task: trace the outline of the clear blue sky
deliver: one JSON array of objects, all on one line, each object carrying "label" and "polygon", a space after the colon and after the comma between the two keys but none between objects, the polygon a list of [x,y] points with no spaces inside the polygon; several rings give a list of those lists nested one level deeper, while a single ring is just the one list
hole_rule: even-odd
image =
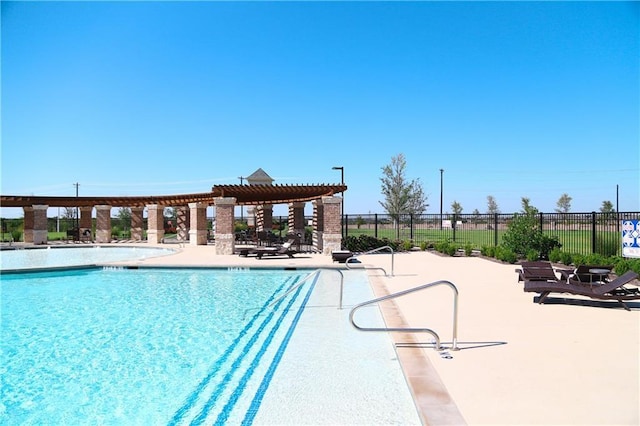
[{"label": "clear blue sky", "polygon": [[[406,179],[419,179],[429,199],[428,213],[440,212],[440,168],[444,169],[444,212],[457,200],[465,213],[486,212],[488,195],[494,196],[502,213],[520,211],[522,196],[541,211],[552,212],[563,192],[572,197],[572,212],[597,211],[605,199],[616,205],[616,188],[619,184],[619,211],[640,211],[640,2],[312,2],[2,2],[2,97],[1,194],[74,196],[78,182],[80,195],[134,195],[206,192],[215,184],[240,184],[239,178],[262,168],[280,184],[340,183],[340,173],[331,166],[345,167],[345,213],[380,213],[382,167],[402,152],[407,158]],[[22,209],[2,209],[4,217],[21,217]]]}]

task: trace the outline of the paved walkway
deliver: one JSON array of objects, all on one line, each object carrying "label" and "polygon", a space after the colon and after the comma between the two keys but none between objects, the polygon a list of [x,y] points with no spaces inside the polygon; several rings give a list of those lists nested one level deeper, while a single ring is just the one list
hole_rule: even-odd
[{"label": "paved walkway", "polygon": [[[474,257],[450,258],[427,252],[396,253],[393,257],[393,276],[386,277],[381,270],[370,270],[370,280],[377,295],[395,292],[439,280],[449,280],[459,289],[458,343],[461,351],[436,352],[430,346],[431,336],[395,333],[400,346],[397,351],[426,424],[549,425],[640,425],[640,303],[632,304],[632,312],[616,307],[595,306],[586,300],[553,298],[544,306],[532,302],[533,294],[524,293],[515,273],[516,266]],[[452,340],[453,301],[452,290],[443,286],[399,298],[394,304],[386,302],[381,306],[388,325],[403,323],[413,327],[428,327],[438,332],[444,342]],[[267,257],[262,259],[215,255],[215,246],[187,246],[174,255],[133,262],[139,265],[162,265],[240,267],[341,267],[328,256],[317,254],[298,254],[295,258]],[[362,265],[383,268],[391,275],[392,256],[387,254],[361,256]]]}]

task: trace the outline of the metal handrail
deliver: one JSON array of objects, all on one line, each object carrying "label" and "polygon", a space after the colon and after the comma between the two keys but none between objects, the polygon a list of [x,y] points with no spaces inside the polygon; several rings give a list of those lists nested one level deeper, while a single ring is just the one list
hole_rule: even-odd
[{"label": "metal handrail", "polygon": [[351,323],[353,327],[361,331],[381,331],[404,332],[423,332],[432,335],[435,340],[435,349],[439,351],[443,350],[439,335],[431,329],[425,328],[380,327],[362,327],[356,324],[354,320],[355,311],[362,307],[398,297],[432,287],[440,285],[447,285],[453,290],[454,294],[453,319],[453,327],[452,346],[451,350],[460,350],[457,346],[457,321],[458,299],[458,290],[454,284],[445,280],[441,280],[435,282],[422,285],[378,298],[359,304],[352,308],[349,317]]},{"label": "metal handrail", "polygon": [[[360,254],[361,255],[365,255],[375,253],[383,250],[384,249],[388,249],[391,253],[391,276],[395,275],[394,274],[394,251],[392,247],[387,245],[388,246],[382,246]],[[351,269],[349,266],[349,260],[352,259],[357,258],[357,254],[346,259],[345,263],[346,269]],[[388,275],[385,269],[381,267],[373,267],[371,268],[363,268],[366,269],[378,269],[382,270],[385,274],[385,276],[389,276]]]},{"label": "metal handrail", "polygon": [[289,294],[305,283],[313,277],[319,274],[320,270],[318,269],[317,269],[305,277],[297,283],[290,288],[283,294],[278,298],[268,305],[267,308],[270,308],[277,303],[287,296]]}]

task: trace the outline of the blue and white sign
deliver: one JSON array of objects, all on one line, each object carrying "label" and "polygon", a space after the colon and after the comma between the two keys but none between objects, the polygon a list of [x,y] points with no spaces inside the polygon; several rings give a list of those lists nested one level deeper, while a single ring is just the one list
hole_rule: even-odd
[{"label": "blue and white sign", "polygon": [[640,258],[640,220],[626,220],[622,222],[622,253],[623,257]]}]

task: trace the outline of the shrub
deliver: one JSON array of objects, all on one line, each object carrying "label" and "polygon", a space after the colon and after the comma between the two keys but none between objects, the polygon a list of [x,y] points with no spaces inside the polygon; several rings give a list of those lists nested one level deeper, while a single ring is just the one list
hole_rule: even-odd
[{"label": "shrub", "polygon": [[508,247],[503,246],[499,246],[496,248],[496,252],[495,257],[499,260],[509,263],[514,264],[517,260],[517,256],[515,252]]},{"label": "shrub", "polygon": [[111,229],[111,237],[115,239],[117,239],[120,235],[121,230],[120,229],[118,226],[113,226]]},{"label": "shrub", "polygon": [[565,252],[560,252],[560,262],[566,265],[571,265],[573,260],[572,261],[572,257],[571,253]]},{"label": "shrub", "polygon": [[353,252],[366,252],[380,247],[389,246],[395,251],[398,251],[399,242],[393,242],[386,238],[380,239],[363,234],[357,237],[351,236],[347,236],[343,241],[344,248]]},{"label": "shrub", "polygon": [[423,252],[424,251],[426,250],[428,246],[428,242],[424,241],[420,243],[420,248]]},{"label": "shrub", "polygon": [[481,250],[481,254],[484,256],[489,257],[495,257],[496,246],[482,246]]},{"label": "shrub", "polygon": [[549,253],[549,261],[556,263],[560,262],[562,254],[561,250],[558,248],[553,248]]},{"label": "shrub", "polygon": [[572,257],[572,262],[570,262],[574,265],[586,264],[586,256],[585,256],[581,254],[573,254]]},{"label": "shrub", "polygon": [[402,245],[403,250],[408,251],[410,251],[413,247],[414,246],[412,241],[404,241],[403,240]]},{"label": "shrub", "polygon": [[529,261],[536,261],[540,259],[540,255],[538,251],[534,249],[529,249],[526,254],[526,259]]},{"label": "shrub", "polygon": [[508,248],[518,256],[524,257],[528,255],[529,250],[533,250],[537,251],[540,259],[547,259],[550,251],[561,246],[557,236],[550,237],[542,233],[539,228],[538,218],[536,217],[537,209],[529,209],[523,214],[516,214],[513,219],[508,225],[508,229],[503,238],[503,245]]},{"label": "shrub", "polygon": [[472,244],[468,243],[464,245],[464,251],[466,256],[471,256],[472,254],[473,248]]}]

